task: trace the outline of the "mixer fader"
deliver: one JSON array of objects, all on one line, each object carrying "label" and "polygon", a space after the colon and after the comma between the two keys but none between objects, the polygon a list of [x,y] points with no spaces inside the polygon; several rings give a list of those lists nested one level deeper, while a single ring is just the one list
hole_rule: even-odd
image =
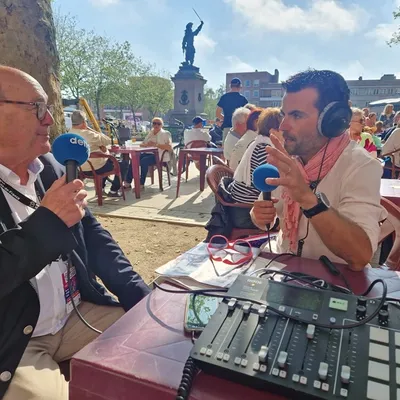
[{"label": "mixer fader", "polygon": [[[259,278],[240,276],[227,293],[231,300],[221,303],[218,309],[196,343],[191,354],[203,371],[224,377],[254,387],[283,394],[291,398],[396,400],[400,400],[400,309],[386,302],[375,319],[366,324],[350,329],[337,329],[341,325],[348,325],[363,321],[377,309],[379,301],[340,293],[290,285]],[[310,322],[306,323],[285,317],[267,309],[267,305],[276,309],[280,312]],[[251,300],[264,301],[265,305],[256,304]],[[238,301],[234,298],[245,298],[250,301]]]}]

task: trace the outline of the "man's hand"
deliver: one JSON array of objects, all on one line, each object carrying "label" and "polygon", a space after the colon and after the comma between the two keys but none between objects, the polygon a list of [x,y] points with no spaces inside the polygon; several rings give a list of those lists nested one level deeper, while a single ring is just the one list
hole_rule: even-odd
[{"label": "man's hand", "polygon": [[274,204],[278,202],[278,199],[272,198],[271,201],[265,200],[259,200],[255,201],[253,207],[251,211],[251,217],[254,224],[263,229],[267,226],[265,225],[270,224],[274,221],[276,214],[276,210]]},{"label": "man's hand", "polygon": [[267,146],[266,151],[268,155],[267,159],[268,163],[277,167],[281,178],[270,178],[266,179],[266,183],[276,186],[282,186],[287,188],[290,196],[294,201],[298,202],[303,209],[309,209],[317,204],[317,199],[306,182],[295,159],[289,156],[282,144],[276,136],[272,134],[270,138],[275,147]]},{"label": "man's hand", "polygon": [[84,185],[81,180],[75,180],[67,184],[65,176],[63,176],[53,183],[53,184],[46,193],[40,205],[47,208],[59,217],[68,227],[72,227],[82,219],[85,213],[84,209],[87,205],[86,196],[87,198],[87,192],[83,189]]}]

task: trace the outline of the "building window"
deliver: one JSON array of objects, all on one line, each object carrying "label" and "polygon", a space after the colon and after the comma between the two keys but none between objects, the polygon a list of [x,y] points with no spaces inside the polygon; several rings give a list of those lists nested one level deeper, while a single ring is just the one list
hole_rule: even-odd
[{"label": "building window", "polygon": [[245,80],[245,87],[251,87],[251,80]]},{"label": "building window", "polygon": [[253,87],[259,87],[260,85],[260,80],[257,79],[253,81]]},{"label": "building window", "polygon": [[260,97],[259,92],[259,90],[254,90],[253,93],[253,97],[257,98]]},{"label": "building window", "polygon": [[246,90],[245,92],[244,90],[244,96],[247,98],[251,97],[250,96],[250,91]]},{"label": "building window", "polygon": [[279,88],[279,90],[271,90],[271,97],[280,97],[282,96],[282,92]]}]

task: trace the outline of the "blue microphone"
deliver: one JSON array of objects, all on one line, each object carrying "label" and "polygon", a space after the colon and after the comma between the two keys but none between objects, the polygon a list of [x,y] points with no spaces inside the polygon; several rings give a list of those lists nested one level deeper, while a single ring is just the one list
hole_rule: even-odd
[{"label": "blue microphone", "polygon": [[278,169],[274,166],[269,164],[263,164],[255,169],[253,173],[253,183],[256,188],[263,193],[263,200],[271,200],[271,191],[276,190],[277,186],[267,184],[265,180],[268,178],[278,178],[280,177]]},{"label": "blue microphone", "polygon": [[58,162],[66,167],[66,183],[70,182],[78,178],[78,172],[77,168],[83,164],[88,160],[90,153],[90,147],[84,138],[74,133],[67,133],[59,136],[53,141],[52,152],[55,158]]}]

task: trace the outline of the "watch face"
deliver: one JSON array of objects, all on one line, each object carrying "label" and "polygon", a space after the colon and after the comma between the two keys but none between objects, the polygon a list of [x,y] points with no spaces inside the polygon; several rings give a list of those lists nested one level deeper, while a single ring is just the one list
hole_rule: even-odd
[{"label": "watch face", "polygon": [[330,203],[327,197],[324,193],[320,192],[319,195],[321,202],[325,204],[328,207],[330,207]]}]

